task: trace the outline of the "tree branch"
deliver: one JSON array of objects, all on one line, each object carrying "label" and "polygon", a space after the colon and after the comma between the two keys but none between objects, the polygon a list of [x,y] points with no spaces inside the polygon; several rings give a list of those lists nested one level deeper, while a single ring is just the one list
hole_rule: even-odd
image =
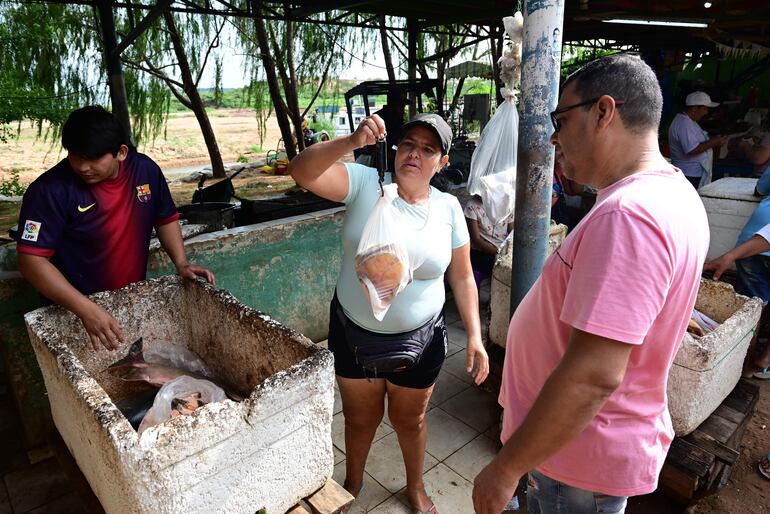
[{"label": "tree branch", "polygon": [[[310,109],[319,95],[327,79],[331,66],[334,56],[334,52],[331,52],[328,59],[326,67],[324,71],[318,87],[301,116],[304,117]],[[337,38],[335,36],[335,44]]]},{"label": "tree branch", "polygon": [[225,24],[224,20],[217,30],[215,36],[209,45],[205,54],[203,62],[200,68],[197,76],[194,82],[196,88],[197,88],[202,77],[204,71],[207,64],[207,61],[213,48],[219,47],[219,38]]},{"label": "tree branch", "polygon": [[194,108],[193,103],[181,93],[177,90],[175,86],[170,83],[166,83],[170,89],[172,93],[182,105],[183,105],[188,109],[192,111]]},{"label": "tree branch", "polygon": [[402,40],[392,34],[389,33],[388,35],[391,39],[395,40],[395,44],[393,46],[401,56],[402,60],[407,60],[408,62],[408,57],[406,53],[402,50],[401,45],[403,45],[404,44]]},{"label": "tree branch", "polygon": [[138,70],[142,71],[162,80],[170,86],[174,85],[176,86],[183,87],[181,83],[169,77],[145,58],[146,67],[140,63],[123,57],[121,59],[125,64]]}]

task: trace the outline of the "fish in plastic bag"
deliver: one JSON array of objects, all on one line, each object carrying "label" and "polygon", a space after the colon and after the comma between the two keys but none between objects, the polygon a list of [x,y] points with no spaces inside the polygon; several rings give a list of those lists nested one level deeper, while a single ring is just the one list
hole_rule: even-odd
[{"label": "fish in plastic bag", "polygon": [[139,427],[139,436],[147,429],[174,417],[191,414],[198,408],[206,404],[225,400],[226,396],[224,390],[208,380],[198,379],[187,376],[181,376],[164,384],[158,392],[151,408],[144,417]]},{"label": "fish in plastic bag", "polygon": [[[189,350],[178,345],[166,345],[167,349],[156,350],[152,352],[145,352],[143,344],[143,338],[139,338],[131,346],[127,355],[109,366],[106,371],[116,377],[126,381],[144,381],[159,388],[176,378],[184,375],[200,379],[208,379],[216,383],[225,390],[230,398],[236,401],[242,401],[245,395],[233,386],[211,376],[205,363],[195,354]],[[206,375],[180,367],[175,367],[176,364],[191,366],[195,369],[205,371]],[[158,361],[150,360],[158,357]]]},{"label": "fish in plastic bag", "polygon": [[413,268],[399,227],[401,215],[392,203],[397,196],[397,184],[384,185],[382,197],[378,199],[364,227],[355,258],[355,269],[357,277],[369,300],[374,317],[379,321],[383,319],[395,297],[413,280]]}]

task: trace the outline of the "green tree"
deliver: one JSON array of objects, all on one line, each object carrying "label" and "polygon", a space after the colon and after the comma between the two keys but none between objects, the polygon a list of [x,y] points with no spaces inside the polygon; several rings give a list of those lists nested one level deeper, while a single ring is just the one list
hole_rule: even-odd
[{"label": "green tree", "polygon": [[[433,78],[438,79],[438,85],[432,97],[436,107],[436,111],[441,115],[445,115],[444,105],[448,89],[448,80],[446,76],[446,70],[454,58],[461,55],[480,55],[480,48],[478,43],[473,43],[472,36],[459,34],[461,26],[434,26],[433,31],[420,33],[417,42],[417,70],[422,79]],[[401,57],[401,69],[406,73],[407,53],[407,41],[394,32],[388,32],[383,29],[385,21],[381,19],[380,24],[380,36],[383,52],[386,56],[386,67],[393,68],[390,49],[394,48]],[[455,107],[459,96],[455,95],[451,104]],[[398,25],[398,19],[390,19],[391,24]],[[458,90],[463,89],[461,83]]]},{"label": "green tree", "polygon": [[[5,124],[7,134],[8,123],[29,120],[36,122],[42,136],[57,138],[59,129],[69,112],[81,106],[97,103],[106,104],[109,100],[104,70],[102,40],[93,11],[89,6],[69,4],[23,3],[9,1],[0,3],[0,125]],[[126,76],[129,105],[134,121],[134,135],[137,141],[154,138],[162,129],[168,105],[168,92],[158,84],[128,70]],[[46,126],[51,129],[42,132]]]},{"label": "green tree", "polygon": [[[249,0],[256,17],[252,20],[240,20],[238,24],[241,42],[251,59],[249,64],[252,75],[252,85],[263,82],[269,93],[270,105],[258,102],[255,107],[260,118],[267,110],[275,112],[287,154],[291,158],[304,148],[301,125],[302,119],[308,112],[329,80],[339,75],[340,71],[351,62],[352,55],[361,50],[371,50],[376,43],[376,36],[370,31],[362,31],[354,27],[326,26],[315,23],[300,23],[292,21],[272,21],[268,24],[259,17],[263,15],[262,3],[255,0]],[[308,87],[314,91],[307,105],[300,105],[298,92]],[[329,20],[340,14],[336,10],[313,15],[316,20]]]},{"label": "green tree", "polygon": [[[12,134],[9,128],[9,123],[32,119],[41,132],[47,121],[54,130],[46,133],[54,137],[58,134],[57,130],[71,110],[84,104],[92,103],[105,96],[105,88],[95,81],[94,72],[98,67],[98,40],[88,28],[83,16],[88,12],[84,8],[61,5],[2,3],[0,7],[0,133],[3,139]],[[82,33],[82,37],[72,39],[72,33]],[[84,58],[72,58],[73,53]]]},{"label": "green tree", "polygon": [[[165,108],[168,113],[168,91],[183,105],[194,113],[208,151],[214,177],[224,178],[226,175],[220,150],[203,101],[199,91],[199,85],[209,59],[220,41],[221,34],[227,19],[208,15],[175,14],[165,10],[160,20],[156,20],[133,44],[123,52],[121,58],[128,68],[144,73],[149,77],[144,79],[143,86],[159,89],[161,84],[165,85],[166,91]],[[214,76],[221,82],[221,62],[220,73]]]}]

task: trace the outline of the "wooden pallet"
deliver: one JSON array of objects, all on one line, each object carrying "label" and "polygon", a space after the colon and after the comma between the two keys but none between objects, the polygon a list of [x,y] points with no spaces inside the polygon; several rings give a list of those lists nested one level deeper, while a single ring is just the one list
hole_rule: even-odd
[{"label": "wooden pallet", "polygon": [[747,380],[742,379],[722,403],[693,433],[681,438],[677,437],[673,441],[660,476],[660,488],[679,502],[686,504],[715,493],[724,486],[729,478],[732,466],[739,457],[740,443],[748,423],[754,414],[759,395],[759,388]]},{"label": "wooden pallet", "polygon": [[[352,504],[354,497],[346,490],[334,480],[330,478],[322,488],[303,500],[304,505],[300,504],[289,510],[287,514],[322,514],[337,514],[346,510]],[[305,506],[309,507],[310,512]]]}]

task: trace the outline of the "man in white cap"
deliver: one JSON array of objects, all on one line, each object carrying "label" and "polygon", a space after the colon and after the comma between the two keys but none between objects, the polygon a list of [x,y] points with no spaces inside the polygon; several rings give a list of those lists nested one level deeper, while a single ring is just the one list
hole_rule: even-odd
[{"label": "man in white cap", "polygon": [[710,108],[716,107],[720,103],[712,102],[709,95],[701,91],[696,91],[687,96],[685,102],[685,111],[676,115],[669,128],[668,134],[671,160],[673,165],[680,169],[696,189],[710,182],[713,159],[713,148],[718,147],[725,143],[727,139],[725,136],[716,136],[712,138],[697,123],[708,114]]}]

